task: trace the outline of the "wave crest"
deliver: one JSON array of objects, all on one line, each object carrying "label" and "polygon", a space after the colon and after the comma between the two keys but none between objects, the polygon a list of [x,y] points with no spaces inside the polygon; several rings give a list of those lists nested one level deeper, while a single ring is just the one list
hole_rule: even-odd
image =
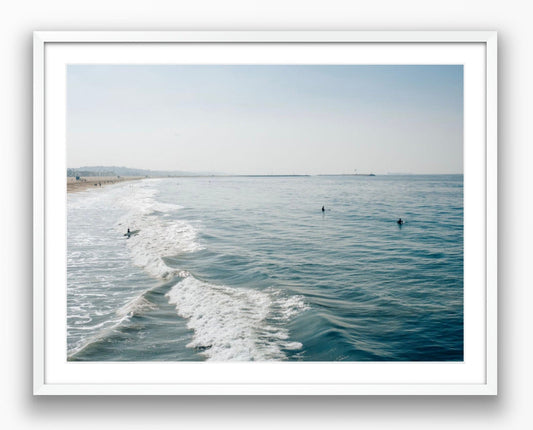
[{"label": "wave crest", "polygon": [[283,297],[279,291],[271,290],[261,291],[217,285],[201,281],[190,275],[176,284],[166,295],[170,304],[175,305],[178,315],[189,320],[187,326],[194,331],[193,340],[187,346],[195,349],[211,360],[230,361],[228,360],[247,361],[282,360],[287,358],[286,351],[300,349],[302,343],[289,341],[289,330],[282,324],[306,308],[303,298],[299,296]]}]

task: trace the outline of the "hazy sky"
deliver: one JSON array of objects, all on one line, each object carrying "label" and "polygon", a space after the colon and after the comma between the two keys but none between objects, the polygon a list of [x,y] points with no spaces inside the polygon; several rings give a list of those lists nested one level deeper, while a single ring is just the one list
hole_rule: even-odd
[{"label": "hazy sky", "polygon": [[67,68],[67,166],[111,165],[162,170],[178,170],[244,174],[295,174],[350,173],[463,173],[463,67],[451,65],[435,66],[352,66],[348,65],[272,66],[224,66],[126,65],[110,66],[76,65]]}]

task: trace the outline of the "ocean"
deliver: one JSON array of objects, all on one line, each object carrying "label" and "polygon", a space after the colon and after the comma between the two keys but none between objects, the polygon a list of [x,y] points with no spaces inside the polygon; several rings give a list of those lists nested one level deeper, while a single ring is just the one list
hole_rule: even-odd
[{"label": "ocean", "polygon": [[[67,194],[67,360],[75,361],[266,361],[463,361],[463,175],[381,175],[371,176],[203,177],[152,178],[126,182]],[[125,237],[128,227],[133,234]],[[401,216],[403,225],[396,222]]]}]

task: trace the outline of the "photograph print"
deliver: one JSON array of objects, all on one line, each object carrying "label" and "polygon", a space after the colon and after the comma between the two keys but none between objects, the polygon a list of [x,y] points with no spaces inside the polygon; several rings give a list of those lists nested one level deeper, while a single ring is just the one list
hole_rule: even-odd
[{"label": "photograph print", "polygon": [[66,168],[67,208],[67,361],[126,361],[460,362],[464,360],[463,190],[463,65],[185,65],[73,64],[67,66]]}]

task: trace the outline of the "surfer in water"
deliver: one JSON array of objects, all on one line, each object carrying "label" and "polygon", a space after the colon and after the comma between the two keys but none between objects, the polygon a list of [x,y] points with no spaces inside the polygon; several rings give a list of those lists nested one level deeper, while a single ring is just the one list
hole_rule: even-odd
[{"label": "surfer in water", "polygon": [[400,217],[397,222],[399,224],[397,225],[401,225],[405,223],[404,222]]},{"label": "surfer in water", "polygon": [[321,210],[323,211],[321,212],[325,212],[325,208],[323,205]]},{"label": "surfer in water", "polygon": [[135,236],[141,231],[138,229],[134,230],[130,230],[130,228],[128,228],[126,233],[123,235],[129,238],[133,236]]}]

